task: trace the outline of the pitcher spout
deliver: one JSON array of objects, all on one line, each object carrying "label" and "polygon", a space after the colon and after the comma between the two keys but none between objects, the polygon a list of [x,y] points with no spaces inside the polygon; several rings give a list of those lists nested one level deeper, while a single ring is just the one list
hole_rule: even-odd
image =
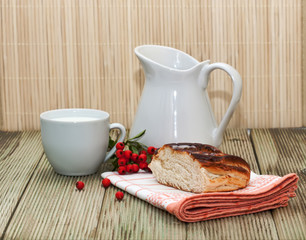
[{"label": "pitcher spout", "polygon": [[164,79],[168,79],[169,74],[177,79],[183,78],[190,77],[190,74],[193,75],[192,78],[198,78],[204,65],[210,61],[200,62],[194,58],[182,51],[169,47],[162,46],[156,45],[143,45],[135,48],[135,53],[141,63],[145,73],[146,79],[150,79],[157,74],[160,75],[159,78]]},{"label": "pitcher spout", "polygon": [[157,67],[167,69],[174,71],[187,71],[199,64],[197,60],[189,55],[179,50],[169,47],[162,46],[156,45],[143,45],[135,48],[135,53],[141,62],[144,67],[147,65],[154,65]]}]

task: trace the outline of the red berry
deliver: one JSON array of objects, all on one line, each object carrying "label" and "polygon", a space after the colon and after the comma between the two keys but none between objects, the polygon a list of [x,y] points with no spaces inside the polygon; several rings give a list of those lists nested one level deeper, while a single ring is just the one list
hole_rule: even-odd
[{"label": "red berry", "polygon": [[120,166],[117,171],[119,171],[117,172],[121,175],[125,175],[126,173],[126,167],[124,166]]},{"label": "red berry", "polygon": [[119,201],[123,199],[124,195],[124,193],[120,191],[116,192],[115,196]]},{"label": "red berry", "polygon": [[147,155],[143,154],[140,154],[139,157],[139,161],[142,162],[146,162],[147,158]]},{"label": "red berry", "polygon": [[117,150],[116,153],[117,158],[119,158],[123,157],[124,153],[124,151],[122,150]]},{"label": "red berry", "polygon": [[134,173],[133,172],[132,164],[128,164],[126,167],[126,171],[130,173]]},{"label": "red berry", "polygon": [[148,153],[144,150],[143,150],[141,151],[140,151],[139,155],[144,154],[146,155]]},{"label": "red berry", "polygon": [[83,189],[85,185],[84,182],[80,181],[79,180],[76,184],[76,188],[79,190],[82,190]]},{"label": "red berry", "polygon": [[109,179],[107,178],[106,178],[102,180],[102,184],[105,188],[109,187],[111,183]]},{"label": "red berry", "polygon": [[139,155],[135,153],[133,153],[131,157],[131,160],[136,163],[138,162]]},{"label": "red berry", "polygon": [[120,142],[119,141],[116,145],[116,149],[121,150],[123,150],[125,146],[124,143]]},{"label": "red berry", "polygon": [[132,151],[131,150],[128,150],[124,151],[124,156],[126,159],[130,159],[132,155]]},{"label": "red berry", "polygon": [[155,149],[155,147],[151,146],[150,147],[149,146],[147,150],[148,154],[152,155],[153,153],[154,155]]},{"label": "red berry", "polygon": [[118,165],[121,166],[125,166],[127,162],[127,160],[123,157],[122,157],[118,159]]},{"label": "red berry", "polygon": [[136,164],[132,164],[132,169],[134,173],[137,173],[139,170],[139,166]]},{"label": "red berry", "polygon": [[139,165],[140,169],[144,170],[148,168],[148,163],[144,162],[141,162]]}]

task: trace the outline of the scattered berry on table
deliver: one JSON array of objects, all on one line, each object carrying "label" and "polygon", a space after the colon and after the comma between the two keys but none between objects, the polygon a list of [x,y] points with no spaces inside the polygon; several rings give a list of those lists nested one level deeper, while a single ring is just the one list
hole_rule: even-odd
[{"label": "scattered berry on table", "polygon": [[116,149],[119,150],[123,150],[125,146],[124,143],[120,142],[119,141],[116,145]]},{"label": "scattered berry on table", "polygon": [[139,161],[142,162],[146,162],[147,158],[147,155],[145,154],[140,154],[139,157]]},{"label": "scattered berry on table", "polygon": [[153,155],[155,151],[155,147],[151,146],[147,148],[149,149],[147,150],[148,154]]},{"label": "scattered berry on table", "polygon": [[76,187],[78,190],[82,190],[83,189],[85,185],[84,182],[80,181],[77,181],[76,183]]},{"label": "scattered berry on table", "polygon": [[120,166],[118,169],[118,173],[121,175],[125,175],[126,173],[126,167],[124,166]]},{"label": "scattered berry on table", "polygon": [[124,151],[124,156],[126,159],[130,159],[132,155],[132,151],[131,150],[128,150]]},{"label": "scattered berry on table", "polygon": [[124,151],[119,149],[119,150],[116,151],[116,157],[119,158],[123,157],[124,155]]},{"label": "scattered berry on table", "polygon": [[119,201],[123,199],[124,195],[124,193],[120,191],[116,192],[115,196]]},{"label": "scattered berry on table", "polygon": [[125,166],[127,162],[127,160],[123,157],[122,157],[118,159],[118,165],[121,166]]},{"label": "scattered berry on table", "polygon": [[110,180],[107,178],[106,178],[102,180],[102,185],[106,188],[110,186],[111,184]]}]

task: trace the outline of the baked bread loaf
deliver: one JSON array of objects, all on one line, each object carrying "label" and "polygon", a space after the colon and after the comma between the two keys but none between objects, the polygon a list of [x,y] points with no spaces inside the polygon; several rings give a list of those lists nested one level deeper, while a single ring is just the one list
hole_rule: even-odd
[{"label": "baked bread loaf", "polygon": [[197,193],[208,192],[231,191],[246,187],[249,182],[250,176],[250,168],[247,162],[238,156],[228,155],[223,153],[218,149],[213,146],[195,143],[180,143],[178,144],[167,144],[160,148],[153,156],[149,167],[159,183],[186,191]]}]

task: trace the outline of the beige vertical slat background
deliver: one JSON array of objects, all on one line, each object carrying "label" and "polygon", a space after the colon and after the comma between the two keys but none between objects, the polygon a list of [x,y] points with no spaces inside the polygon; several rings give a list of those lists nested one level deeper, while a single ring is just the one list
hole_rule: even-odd
[{"label": "beige vertical slat background", "polygon": [[[134,54],[134,47],[144,44],[159,44],[174,47],[186,52],[200,61],[209,59],[213,62],[225,62],[236,68],[243,78],[243,93],[241,101],[230,123],[230,127],[297,127],[305,125],[305,83],[302,88],[302,0],[172,0],[129,0],[123,1],[77,0],[0,0],[0,92],[1,130],[39,129],[39,114],[48,109],[75,107],[97,108],[110,112],[112,122],[121,122],[127,127],[131,126],[145,79],[140,64]],[[214,71],[208,89],[217,120],[221,119],[226,110],[231,98],[231,82],[224,72]]]}]

